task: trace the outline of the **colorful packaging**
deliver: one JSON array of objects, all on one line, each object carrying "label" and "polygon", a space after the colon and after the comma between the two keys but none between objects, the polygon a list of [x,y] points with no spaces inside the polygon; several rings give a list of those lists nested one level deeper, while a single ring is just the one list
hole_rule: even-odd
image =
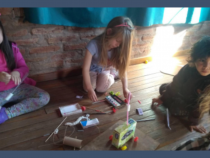
[{"label": "colorful packaging", "polygon": [[96,118],[93,119],[84,121],[81,121],[80,123],[83,128],[84,129],[89,127],[98,125],[99,123],[98,119]]},{"label": "colorful packaging", "polygon": [[131,118],[130,118],[128,122],[128,126],[127,123],[127,121],[125,122],[121,125],[116,128],[115,129],[113,133],[112,145],[113,145],[117,148],[119,148],[123,146],[126,142],[130,140],[130,138],[133,138],[134,136],[137,122]]}]

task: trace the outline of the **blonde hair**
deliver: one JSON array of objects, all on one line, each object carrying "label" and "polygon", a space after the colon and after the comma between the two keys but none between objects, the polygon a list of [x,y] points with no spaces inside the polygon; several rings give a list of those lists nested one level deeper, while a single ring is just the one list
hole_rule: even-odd
[{"label": "blonde hair", "polygon": [[[100,65],[105,66],[107,66],[108,53],[108,47],[107,45],[109,40],[113,38],[122,38],[122,42],[119,47],[113,49],[113,52],[110,61],[115,68],[119,71],[119,77],[122,78],[123,78],[126,71],[129,65],[130,58],[132,46],[132,42],[134,31],[133,32],[134,28],[132,21],[127,17],[121,17],[116,17],[110,21],[101,37],[102,48],[101,52],[100,61]],[[112,31],[110,35],[107,34],[107,30],[111,28],[113,30]],[[115,27],[118,25],[122,25],[121,24],[127,25],[128,26],[123,26]]]},{"label": "blonde hair", "polygon": [[198,100],[199,106],[200,118],[203,117],[203,116],[205,112],[209,112],[210,108],[210,85],[208,85],[204,90],[202,94],[199,98]]}]

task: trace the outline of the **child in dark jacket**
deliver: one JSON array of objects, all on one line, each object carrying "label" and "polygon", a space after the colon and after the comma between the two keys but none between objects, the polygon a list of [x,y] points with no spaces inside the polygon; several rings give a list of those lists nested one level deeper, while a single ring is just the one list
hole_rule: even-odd
[{"label": "child in dark jacket", "polygon": [[159,89],[160,94],[160,98],[154,98],[152,104],[157,106],[162,104],[169,109],[170,113],[176,116],[187,116],[189,124],[191,131],[195,130],[202,133],[206,133],[206,129],[203,126],[199,125],[199,121],[202,117],[204,113],[209,111],[210,103],[210,37],[205,37],[196,43],[195,43],[191,50],[191,54],[187,65],[184,66],[173,79],[171,83],[161,85]]}]

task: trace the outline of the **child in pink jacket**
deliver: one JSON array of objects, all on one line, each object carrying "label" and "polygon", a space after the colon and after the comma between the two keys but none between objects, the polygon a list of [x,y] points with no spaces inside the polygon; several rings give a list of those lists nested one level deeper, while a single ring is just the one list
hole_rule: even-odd
[{"label": "child in pink jacket", "polygon": [[[5,34],[4,28],[3,27],[1,21],[0,22],[0,109],[1,107],[0,114],[0,124],[11,118],[30,112],[38,109],[44,106],[48,103],[50,98],[48,93],[36,87],[35,86],[36,82],[30,78],[26,78],[20,86],[15,90],[14,94],[10,100],[5,100],[6,97],[14,90],[16,86],[20,84],[21,80],[29,71],[29,70],[16,44],[9,41],[8,40]],[[15,103],[11,105],[13,106],[7,107],[8,108],[2,107],[7,103]]]}]

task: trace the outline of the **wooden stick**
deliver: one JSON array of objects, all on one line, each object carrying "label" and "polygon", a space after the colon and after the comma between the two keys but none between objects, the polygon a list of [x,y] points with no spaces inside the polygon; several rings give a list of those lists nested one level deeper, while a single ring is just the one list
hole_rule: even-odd
[{"label": "wooden stick", "polygon": [[91,103],[94,104],[106,101],[105,99]]},{"label": "wooden stick", "polygon": [[45,143],[47,142],[54,133],[54,131],[60,127],[63,122],[68,118],[66,116],[64,119],[58,126],[51,134],[46,140]]},{"label": "wooden stick", "polygon": [[94,110],[98,112],[105,113],[101,111],[93,108],[87,107],[85,108],[89,109]]},{"label": "wooden stick", "polygon": [[167,123],[168,128],[171,130],[170,125],[169,116],[169,112],[167,107],[166,110]]}]

